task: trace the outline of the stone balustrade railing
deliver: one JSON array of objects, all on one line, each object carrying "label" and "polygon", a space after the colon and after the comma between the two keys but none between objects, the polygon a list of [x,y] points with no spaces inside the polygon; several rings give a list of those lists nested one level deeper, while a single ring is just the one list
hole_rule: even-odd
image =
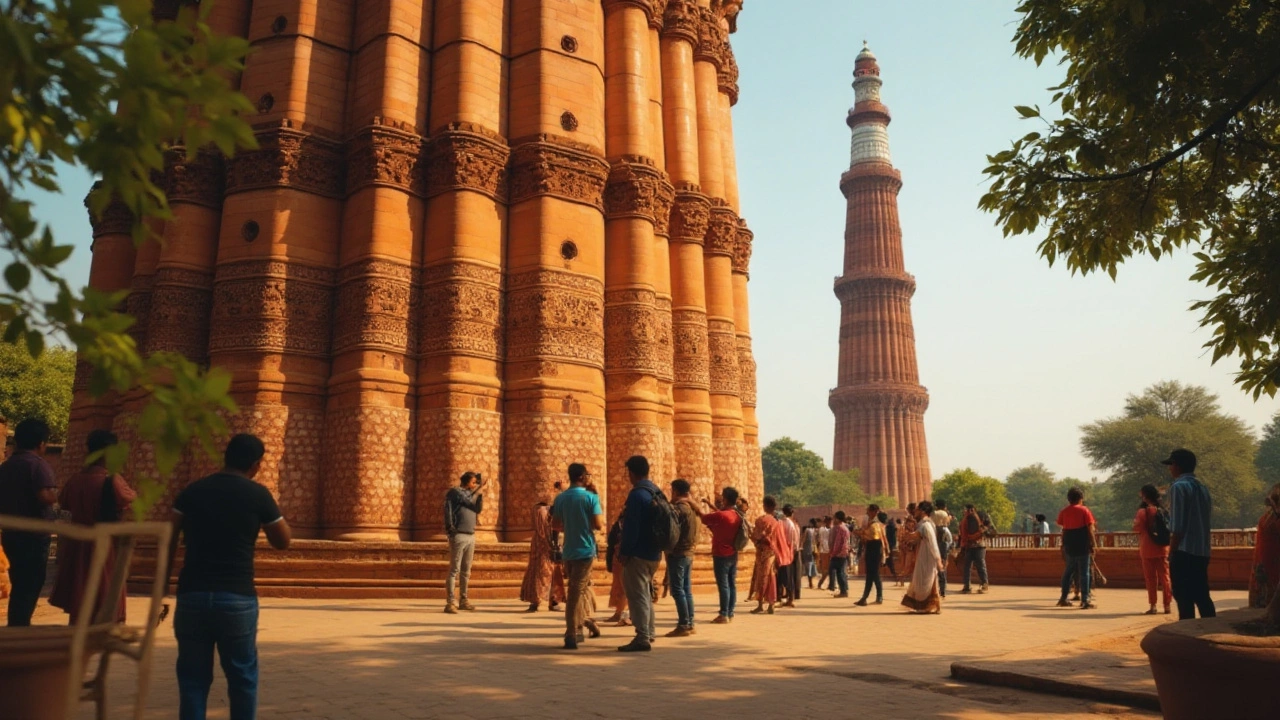
[{"label": "stone balustrade railing", "polygon": [[[1044,535],[1017,533],[1003,533],[987,540],[987,547],[995,549],[1016,549],[1059,548],[1061,543],[1061,533]],[[1232,530],[1211,530],[1211,546],[1217,548],[1240,547],[1254,547],[1256,533],[1256,529],[1236,529]],[[1139,535],[1135,532],[1104,532],[1097,535],[1099,548],[1137,548],[1139,544]]]}]

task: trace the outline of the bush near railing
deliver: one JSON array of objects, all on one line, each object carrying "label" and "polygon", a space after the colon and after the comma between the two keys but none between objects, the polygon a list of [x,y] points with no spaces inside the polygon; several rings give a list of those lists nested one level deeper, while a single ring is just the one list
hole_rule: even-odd
[{"label": "bush near railing", "polygon": [[[1046,549],[1059,548],[1061,544],[1061,534],[1042,535],[1017,533],[1006,533],[987,540],[987,547],[994,549]],[[1236,530],[1211,530],[1211,547],[1253,547],[1255,542],[1256,529],[1240,529]],[[1097,534],[1098,546],[1102,548],[1139,548],[1139,535],[1135,532],[1105,532]]]}]

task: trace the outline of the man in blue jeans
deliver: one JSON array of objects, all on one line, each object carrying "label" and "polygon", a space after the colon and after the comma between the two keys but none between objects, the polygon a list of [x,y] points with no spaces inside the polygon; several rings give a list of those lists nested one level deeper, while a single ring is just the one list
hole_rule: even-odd
[{"label": "man in blue jeans", "polygon": [[711,531],[713,568],[719,595],[719,612],[712,624],[726,624],[732,622],[736,605],[736,580],[738,552],[735,542],[744,519],[735,508],[740,495],[734,487],[724,487],[720,493],[717,506],[707,499],[702,502],[714,511],[701,515],[701,521]]},{"label": "man in blue jeans", "polygon": [[682,519],[680,538],[674,549],[667,553],[667,564],[670,592],[676,606],[678,617],[677,627],[668,633],[666,637],[682,637],[695,634],[691,580],[691,571],[694,552],[699,540],[700,516],[693,506],[690,495],[691,487],[687,480],[677,479],[670,484],[672,506]]},{"label": "man in blue jeans", "polygon": [[170,566],[165,576],[169,578],[180,535],[185,537],[185,554],[178,585],[174,626],[178,646],[177,675],[180,698],[179,720],[205,720],[207,700],[213,677],[213,658],[215,647],[227,681],[231,720],[254,720],[257,706],[258,666],[256,645],[258,604],[254,583],[254,546],[260,530],[264,530],[273,548],[287,549],[292,533],[269,490],[253,480],[261,468],[265,450],[262,441],[252,435],[242,434],[232,437],[225,450],[223,470],[191,484],[180,493],[173,504]]},{"label": "man in blue jeans", "polygon": [[1096,548],[1095,529],[1095,520],[1090,510],[1083,505],[1084,493],[1076,486],[1067,492],[1068,505],[1059,514],[1057,523],[1063,529],[1062,542],[1066,564],[1062,580],[1062,589],[1058,607],[1070,607],[1071,603],[1067,600],[1073,576],[1077,578],[1081,595],[1081,609],[1093,609],[1097,606],[1091,601],[1091,560]]}]

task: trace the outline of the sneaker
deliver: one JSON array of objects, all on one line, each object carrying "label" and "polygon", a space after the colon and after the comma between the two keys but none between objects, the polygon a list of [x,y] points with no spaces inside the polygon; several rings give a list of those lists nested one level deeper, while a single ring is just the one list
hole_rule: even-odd
[{"label": "sneaker", "polygon": [[710,622],[713,624],[729,624],[729,618],[724,615],[718,615]]},{"label": "sneaker", "polygon": [[458,614],[458,608],[452,604],[447,604],[444,610],[444,614]]},{"label": "sneaker", "polygon": [[1072,607],[1072,603],[1065,598],[1061,598],[1056,605],[1058,607]]},{"label": "sneaker", "polygon": [[632,643],[616,648],[621,652],[648,652],[652,649],[651,644],[638,637],[631,642]]},{"label": "sneaker", "polygon": [[678,626],[664,636],[669,637],[686,637],[693,634],[692,629],[682,626]]},{"label": "sneaker", "polygon": [[477,608],[467,600],[463,600],[458,607],[459,609],[467,611],[476,611]]}]

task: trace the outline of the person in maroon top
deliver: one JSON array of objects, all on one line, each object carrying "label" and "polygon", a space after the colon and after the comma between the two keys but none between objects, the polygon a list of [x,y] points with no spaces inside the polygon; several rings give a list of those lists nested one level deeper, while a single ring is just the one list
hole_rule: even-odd
[{"label": "person in maroon top", "polygon": [[[114,522],[123,519],[136,494],[120,475],[108,473],[105,456],[82,469],[66,482],[59,495],[59,503],[63,510],[70,511],[72,523],[91,526],[99,522]],[[58,549],[58,573],[50,598],[50,604],[67,612],[73,625],[82,611],[96,611],[106,600],[107,582],[112,576],[114,565],[114,548],[109,552],[96,600],[87,605],[84,601],[85,586],[91,569],[94,543],[62,537]],[[99,453],[118,443],[117,435],[105,430],[94,430],[87,437],[88,454]],[[122,585],[114,621],[125,622],[125,589]]]},{"label": "person in maroon top", "polygon": [[[53,470],[43,458],[50,431],[48,425],[42,420],[28,417],[16,426],[14,435],[15,451],[0,467],[0,514],[39,520],[52,520],[57,499],[57,485]],[[10,561],[9,576],[12,587],[7,622],[10,627],[28,626],[45,582],[51,536],[45,533],[18,532],[9,530],[0,535],[0,545]]]},{"label": "person in maroon top", "polygon": [[716,505],[706,498],[702,501],[713,511],[700,515],[702,523],[707,526],[711,534],[713,565],[719,596],[719,613],[712,623],[725,624],[732,621],[736,604],[736,580],[738,553],[735,542],[744,519],[735,507],[740,495],[734,487],[724,487],[718,497]]}]

